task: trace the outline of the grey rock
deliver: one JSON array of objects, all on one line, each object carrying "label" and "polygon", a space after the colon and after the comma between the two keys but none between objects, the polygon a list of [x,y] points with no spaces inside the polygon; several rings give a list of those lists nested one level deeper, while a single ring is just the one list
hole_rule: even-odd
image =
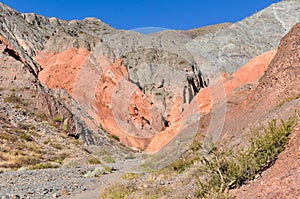
[{"label": "grey rock", "polygon": [[[97,19],[89,18],[80,21],[78,20],[66,21],[54,18],[48,18],[35,14],[21,14],[2,4],[0,9],[3,14],[0,18],[1,24],[0,33],[12,46],[34,74],[37,75],[41,69],[31,58],[37,51],[46,50],[60,52],[72,47],[88,49],[92,52],[123,59],[128,71],[130,81],[134,83],[155,102],[166,119],[173,101],[169,97],[179,96],[183,98],[182,104],[189,104],[200,89],[211,83],[223,72],[232,73],[252,58],[266,51],[277,48],[280,40],[295,23],[299,21],[300,5],[298,0],[293,1],[283,1],[275,4],[237,23],[221,25],[211,29],[207,28],[201,33],[201,29],[192,31],[173,31],[169,30],[150,35],[143,35],[134,31],[117,30]],[[75,128],[82,129],[82,134],[86,143],[95,144],[95,139],[90,136],[91,132],[83,127],[81,122],[77,122]],[[162,85],[161,89],[152,85]],[[160,97],[154,93],[161,93]],[[76,130],[79,135],[81,130]]]}]

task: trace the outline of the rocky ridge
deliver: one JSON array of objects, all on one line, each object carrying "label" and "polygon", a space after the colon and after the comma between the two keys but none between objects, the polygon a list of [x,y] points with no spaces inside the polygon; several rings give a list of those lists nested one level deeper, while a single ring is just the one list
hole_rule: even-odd
[{"label": "rocky ridge", "polygon": [[[240,22],[234,24],[221,26],[206,34],[200,33],[199,37],[176,31],[166,31],[150,35],[144,35],[131,31],[116,30],[96,19],[88,18],[82,21],[65,21],[53,18],[49,19],[35,14],[20,14],[2,4],[1,8],[3,13],[1,34],[3,38],[29,67],[35,75],[38,75],[41,81],[52,89],[59,88],[65,89],[76,100],[83,100],[81,104],[92,118],[102,125],[110,133],[120,137],[121,141],[128,145],[144,149],[157,133],[176,126],[186,106],[191,103],[200,90],[219,79],[222,74],[231,74],[252,58],[276,47],[281,37],[297,22],[299,5],[296,1],[283,1],[267,8]],[[132,103],[133,114],[119,114],[119,124],[115,124],[114,117],[104,123],[105,116],[101,107],[94,98],[94,93],[97,97],[97,84],[100,78],[106,79],[102,74],[111,64],[115,63],[116,59],[121,59],[129,75],[120,74],[123,81],[124,77],[129,84],[127,93],[131,93],[135,90],[140,90],[147,99],[146,101]],[[89,84],[80,80],[82,71],[86,70],[91,73],[97,73]],[[137,135],[130,141],[124,139],[133,126]],[[141,109],[141,103],[153,108],[150,115]],[[118,82],[113,82],[113,90],[118,93]],[[86,97],[83,99],[76,99],[75,95]],[[120,129],[128,129],[123,133],[119,133]],[[124,103],[116,100],[116,105]],[[68,61],[57,62],[60,59]],[[74,95],[74,90],[80,92]],[[144,128],[146,123],[150,128]],[[19,22],[23,25],[16,26]],[[114,109],[119,109],[115,104]],[[5,21],[3,15],[7,16]]]},{"label": "rocky ridge", "polygon": [[[258,123],[264,123],[274,118],[287,118],[299,104],[298,76],[299,23],[283,38],[277,51],[275,50],[281,37],[299,20],[299,2],[292,0],[275,4],[238,23],[221,25],[209,31],[196,30],[191,32],[173,31],[166,31],[150,35],[142,35],[136,32],[116,30],[96,19],[90,18],[80,21],[65,21],[53,18],[49,19],[35,14],[21,14],[1,4],[0,27],[0,52],[1,70],[6,72],[0,74],[0,124],[1,138],[0,167],[15,168],[49,162],[54,166],[86,165],[89,158],[96,157],[103,161],[111,156],[118,161],[129,156],[129,150],[117,142],[120,141],[136,150],[143,149],[149,152],[160,152],[155,167],[164,166],[181,155],[181,147],[187,147],[197,131],[202,135],[215,134],[222,144],[238,145],[243,143],[243,139],[249,135],[249,129],[256,127]],[[6,184],[2,185],[0,193],[4,195],[10,192],[26,194],[31,191],[39,197],[45,192],[49,196],[62,188],[59,180],[45,175],[55,182],[51,188],[46,181],[42,190],[34,185],[28,189],[26,183],[17,190]],[[75,186],[72,178],[67,184],[67,191],[81,192],[83,184],[96,183],[95,179],[83,179],[78,167],[70,172],[81,183]],[[5,175],[34,175],[33,179],[45,176],[44,171],[22,171],[11,174],[7,173],[1,175],[5,183],[16,182]],[[69,171],[53,169],[53,174],[58,176]],[[295,169],[297,165],[288,171],[296,176]],[[176,185],[181,185],[179,177],[174,180]],[[222,116],[223,110],[226,116],[223,125]],[[283,176],[287,181],[296,179]],[[87,171],[87,166],[81,169]],[[110,137],[105,131],[112,134]]]}]

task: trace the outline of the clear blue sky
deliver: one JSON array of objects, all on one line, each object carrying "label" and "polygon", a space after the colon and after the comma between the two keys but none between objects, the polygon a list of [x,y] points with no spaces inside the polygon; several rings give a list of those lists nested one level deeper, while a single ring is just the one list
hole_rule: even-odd
[{"label": "clear blue sky", "polygon": [[3,3],[21,12],[33,12],[44,16],[55,17],[62,19],[82,19],[86,17],[95,17],[116,28],[125,29],[132,29],[146,27],[158,27],[172,29],[188,29],[224,22],[233,22],[238,21],[262,9],[275,2],[279,2],[279,0],[0,0]]}]

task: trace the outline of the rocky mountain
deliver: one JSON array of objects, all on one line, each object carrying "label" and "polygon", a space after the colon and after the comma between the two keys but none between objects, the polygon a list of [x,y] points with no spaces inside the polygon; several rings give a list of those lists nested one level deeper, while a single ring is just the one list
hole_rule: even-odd
[{"label": "rocky mountain", "polygon": [[244,138],[250,135],[248,130],[275,118],[288,118],[295,108],[299,107],[298,98],[299,24],[295,25],[300,19],[300,4],[298,0],[290,0],[277,3],[241,21],[232,24],[228,23],[184,31],[167,30],[149,35],[144,35],[134,31],[117,30],[95,18],[68,21],[45,17],[35,14],[22,14],[0,3],[0,130],[0,167],[15,168],[46,162],[59,166],[71,164],[69,160],[76,159],[77,164],[84,165],[93,157],[103,162],[113,159],[117,161],[130,157],[132,152],[143,150],[155,155],[156,161],[147,162],[156,168],[161,168],[176,160],[190,145],[196,134],[212,137],[213,141],[220,141],[220,145],[243,145]]},{"label": "rocky mountain", "polygon": [[[145,149],[156,135],[166,131],[176,136],[176,127],[184,112],[195,97],[203,88],[212,85],[226,74],[230,75],[252,58],[277,47],[280,39],[299,19],[299,3],[295,1],[284,1],[273,5],[235,24],[226,24],[201,30],[184,31],[166,31],[150,35],[142,35],[136,32],[117,30],[96,19],[88,18],[82,21],[65,21],[53,18],[47,18],[34,14],[21,14],[2,4],[1,9],[1,40],[14,55],[18,59],[28,68],[31,73],[50,89],[65,89],[85,111],[91,117],[108,132],[116,136],[126,145]],[[73,106],[71,111],[76,112]]]},{"label": "rocky mountain", "polygon": [[[300,107],[299,92],[300,94],[298,78],[300,74],[300,61],[299,57],[300,53],[300,48],[299,44],[300,40],[300,25],[299,23],[292,28],[292,29],[281,41],[276,55],[261,79],[257,87],[250,96],[250,100],[241,106],[245,107],[248,112],[244,112],[245,108],[239,108],[243,114],[248,114],[248,116],[255,115],[261,120],[267,116],[270,117],[274,117],[279,114],[281,118],[286,118]],[[300,167],[299,158],[299,126],[297,126],[286,149],[279,157],[275,164],[258,179],[250,184],[248,187],[245,186],[236,191],[237,197],[249,198],[262,197],[268,198],[272,197],[279,198],[290,198],[299,197],[300,193],[296,187],[299,187],[299,171]],[[260,110],[253,107],[264,107],[264,109]],[[252,113],[249,115],[249,109],[252,109]],[[239,118],[240,114],[235,117]],[[280,190],[276,188],[280,186]],[[269,100],[262,100],[267,98]]]},{"label": "rocky mountain", "polygon": [[[103,149],[121,154],[124,148],[116,143],[114,146],[103,129],[99,128],[97,123],[92,119],[83,111],[75,111],[76,109],[80,110],[76,103],[65,91],[61,90],[53,91],[41,84],[37,77],[41,69],[40,65],[31,58],[36,50],[42,48],[41,42],[43,42],[47,36],[45,32],[52,34],[46,30],[40,32],[32,27],[26,22],[25,17],[5,5],[1,4],[1,17],[0,50],[1,70],[0,83],[1,108],[0,112],[1,118],[0,124],[1,134],[1,150],[0,155],[1,159],[0,168],[16,168],[26,165],[33,165],[41,162],[54,161],[60,162],[67,158],[73,158],[84,159],[90,156],[87,150],[82,143],[93,146],[93,145],[102,146]],[[86,123],[90,123],[88,127]],[[79,136],[81,141],[78,140]]]}]

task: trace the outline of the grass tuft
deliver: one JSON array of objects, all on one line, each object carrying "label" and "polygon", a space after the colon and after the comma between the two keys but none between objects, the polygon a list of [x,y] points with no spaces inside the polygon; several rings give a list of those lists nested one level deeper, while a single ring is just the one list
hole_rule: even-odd
[{"label": "grass tuft", "polygon": [[32,170],[45,169],[54,168],[58,168],[59,166],[55,164],[47,163],[40,163],[35,165],[29,166],[29,168],[27,169]]},{"label": "grass tuft", "polygon": [[136,190],[134,186],[129,185],[117,184],[113,184],[105,189],[103,194],[100,194],[100,198],[118,199],[123,199],[128,198],[129,195]]},{"label": "grass tuft", "polygon": [[95,157],[90,157],[87,161],[88,164],[93,164],[91,165],[100,164],[102,163]]}]

